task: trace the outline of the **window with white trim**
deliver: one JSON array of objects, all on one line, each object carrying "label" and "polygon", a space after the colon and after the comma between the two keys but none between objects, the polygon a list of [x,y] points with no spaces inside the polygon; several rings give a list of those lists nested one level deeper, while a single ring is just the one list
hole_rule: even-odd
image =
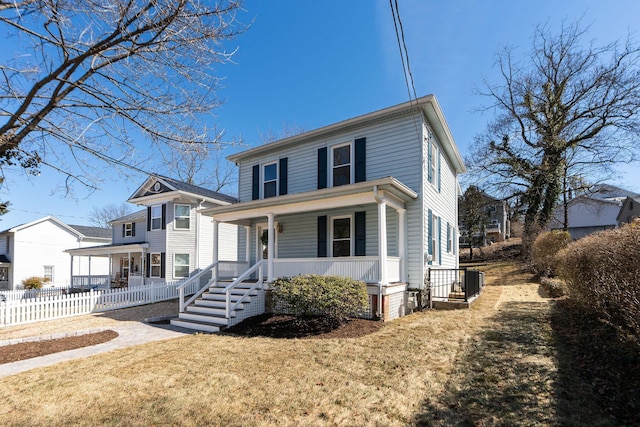
[{"label": "window with white trim", "polygon": [[174,254],[174,278],[184,278],[189,276],[189,262],[190,258],[189,254]]},{"label": "window with white trim", "polygon": [[124,226],[124,237],[132,237],[133,235],[133,223],[125,223]]},{"label": "window with white trim", "polygon": [[332,169],[331,175],[332,177],[332,186],[335,187],[352,183],[352,147],[350,143],[332,147],[331,163]]},{"label": "window with white trim", "polygon": [[439,263],[440,259],[440,253],[439,242],[440,238],[439,234],[440,232],[438,224],[438,217],[434,214],[432,214],[432,228],[431,251],[433,264]]},{"label": "window with white trim", "polygon": [[54,281],[54,266],[49,265],[45,265],[44,268],[44,272],[43,276],[46,282],[50,282],[50,283]]},{"label": "window with white trim", "polygon": [[190,216],[191,206],[187,204],[175,204],[174,207],[174,229],[189,230],[190,228]]},{"label": "window with white trim", "polygon": [[162,207],[161,205],[151,206],[151,230],[160,230],[162,227]]},{"label": "window with white trim", "polygon": [[437,175],[437,162],[439,154],[438,152],[438,148],[434,141],[432,143],[431,158],[431,162],[430,166],[431,170],[431,176],[432,178],[431,183],[435,185],[437,185],[438,176]]},{"label": "window with white trim", "polygon": [[345,257],[352,256],[353,249],[352,238],[353,234],[352,229],[352,221],[350,216],[344,217],[335,217],[331,219],[331,246],[332,250],[331,257]]},{"label": "window with white trim", "polygon": [[450,223],[447,223],[447,253],[451,253],[453,249],[453,229]]},{"label": "window with white trim", "polygon": [[264,164],[263,167],[263,187],[263,198],[273,197],[277,196],[278,188],[278,166],[276,161],[272,163]]},{"label": "window with white trim", "polygon": [[154,278],[158,278],[161,277],[161,253],[151,253],[150,256],[150,277]]}]

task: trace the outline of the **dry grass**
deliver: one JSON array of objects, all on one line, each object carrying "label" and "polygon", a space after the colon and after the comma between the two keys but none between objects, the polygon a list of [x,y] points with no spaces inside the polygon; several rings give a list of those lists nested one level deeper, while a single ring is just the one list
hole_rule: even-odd
[{"label": "dry grass", "polygon": [[[575,410],[580,413],[576,423],[602,424],[603,419],[586,417],[587,412],[575,407],[572,396],[560,392],[564,385],[558,383],[558,356],[549,322],[549,311],[553,303],[538,293],[539,286],[512,264],[483,265],[488,285],[471,310],[420,312],[387,324],[378,332],[358,339],[285,340],[200,334],[143,345],[28,372],[0,380],[0,419],[4,425],[218,425],[232,426],[277,425],[289,426],[308,425],[527,425],[570,424]],[[585,405],[593,403],[589,393],[578,402]]]}]

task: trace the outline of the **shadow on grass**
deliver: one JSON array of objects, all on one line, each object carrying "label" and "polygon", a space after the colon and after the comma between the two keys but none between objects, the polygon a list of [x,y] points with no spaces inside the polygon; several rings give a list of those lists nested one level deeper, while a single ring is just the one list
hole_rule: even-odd
[{"label": "shadow on grass", "polygon": [[550,302],[519,302],[507,303],[479,334],[470,338],[464,351],[458,356],[449,380],[440,395],[427,397],[414,421],[417,425],[616,425],[619,421],[602,408],[599,398],[587,378],[581,377],[574,368],[575,361],[572,355],[572,344],[562,343],[565,338],[552,324],[558,323],[556,301]]}]

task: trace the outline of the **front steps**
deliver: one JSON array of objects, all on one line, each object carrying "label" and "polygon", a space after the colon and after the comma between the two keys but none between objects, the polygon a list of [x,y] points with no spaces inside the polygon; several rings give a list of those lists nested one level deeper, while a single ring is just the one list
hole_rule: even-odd
[{"label": "front steps", "polygon": [[[235,310],[231,313],[230,318],[226,318],[226,295],[223,290],[230,282],[219,282],[214,285],[210,286],[208,290],[186,307],[185,312],[179,313],[179,318],[171,320],[171,325],[177,326],[197,331],[213,333],[237,323],[238,318],[244,318],[249,317],[242,313],[248,306],[255,302],[258,292],[257,290],[253,290]],[[254,283],[239,283],[231,292],[231,300],[232,304],[238,301]]]}]

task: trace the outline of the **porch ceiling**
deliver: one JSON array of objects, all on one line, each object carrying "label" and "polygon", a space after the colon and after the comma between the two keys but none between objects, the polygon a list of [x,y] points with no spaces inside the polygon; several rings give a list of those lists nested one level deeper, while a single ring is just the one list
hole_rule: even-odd
[{"label": "porch ceiling", "polygon": [[99,256],[106,257],[112,254],[134,252],[143,252],[149,249],[149,243],[133,243],[135,244],[117,245],[108,245],[80,248],[76,248],[64,250],[71,255],[80,256]]},{"label": "porch ceiling", "polygon": [[406,185],[392,177],[319,190],[233,204],[227,206],[203,209],[198,211],[221,222],[235,222],[240,223],[245,220],[271,215],[282,215],[330,209],[341,207],[375,203],[382,200],[397,209],[404,209],[404,202],[416,199],[418,195]]}]

